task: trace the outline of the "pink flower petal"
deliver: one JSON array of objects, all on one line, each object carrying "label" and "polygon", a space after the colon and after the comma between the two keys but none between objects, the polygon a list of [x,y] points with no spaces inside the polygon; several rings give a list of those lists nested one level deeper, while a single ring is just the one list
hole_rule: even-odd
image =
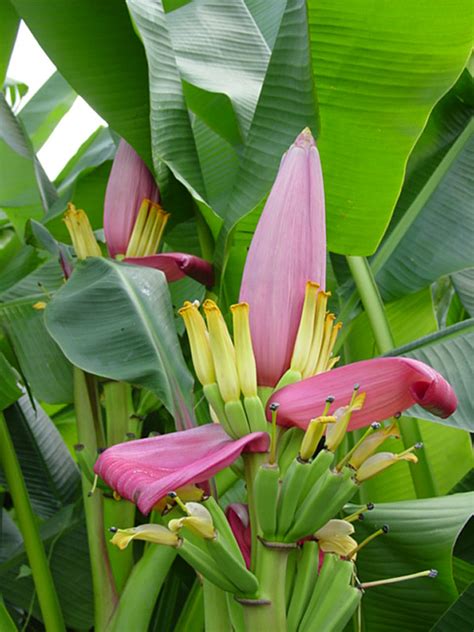
[{"label": "pink flower petal", "polygon": [[258,385],[274,386],[289,366],[302,310],[306,281],[311,280],[317,282],[324,290],[326,270],[326,241],[323,181],[319,155],[309,130],[304,130],[282,159],[278,174],[256,229],[247,258],[241,286],[240,300],[250,303],[250,323],[258,373]]},{"label": "pink flower petal", "polygon": [[225,513],[235,538],[243,555],[247,568],[250,568],[251,562],[251,533],[250,522],[247,504],[235,503],[227,506]]},{"label": "pink flower petal", "polygon": [[[361,392],[366,392],[365,404],[361,410],[353,413],[350,424],[350,429],[360,428],[374,421],[380,421],[401,412],[415,404],[419,404],[434,414],[444,418],[452,414],[457,407],[457,398],[451,386],[438,372],[419,361],[401,357],[379,358],[350,364],[285,387],[273,394],[269,403],[276,402],[280,403],[277,420],[279,424],[285,426],[295,425],[305,429],[311,419],[321,414],[325,405],[325,399],[331,395],[335,397],[334,409],[349,403],[354,385],[359,383]],[[266,414],[270,420],[270,411]]]},{"label": "pink flower petal", "polygon": [[125,254],[130,238],[142,201],[148,199],[154,202],[159,202],[159,192],[152,175],[148,168],[135,151],[125,140],[121,140],[113,163],[106,190],[104,206],[104,232],[110,256],[114,257],[118,254]]},{"label": "pink flower petal", "polygon": [[183,253],[163,253],[142,257],[128,257],[123,260],[126,262],[135,265],[140,265],[160,270],[165,273],[168,282],[176,281],[186,276],[193,278],[207,287],[212,287],[214,280],[213,268],[210,263],[196,256]]},{"label": "pink flower petal", "polygon": [[253,433],[236,440],[231,439],[219,424],[209,424],[195,428],[155,437],[118,444],[109,448],[101,454],[96,463],[94,470],[111,488],[117,491],[119,495],[136,503],[142,513],[147,514],[159,500],[171,492],[187,484],[202,483],[229,465],[243,452],[264,452],[268,450],[269,438],[268,433]]}]

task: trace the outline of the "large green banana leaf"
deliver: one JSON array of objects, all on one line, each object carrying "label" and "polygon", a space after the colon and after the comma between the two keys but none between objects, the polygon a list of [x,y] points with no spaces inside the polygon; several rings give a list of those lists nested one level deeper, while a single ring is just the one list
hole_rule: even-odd
[{"label": "large green banana leaf", "polygon": [[101,258],[90,258],[78,264],[70,279],[55,295],[46,310],[46,326],[68,359],[75,365],[88,372],[112,379],[126,381],[146,387],[159,397],[174,417],[178,428],[189,427],[193,422],[192,378],[185,364],[176,334],[172,308],[166,281],[162,272],[152,269],[124,264]]}]

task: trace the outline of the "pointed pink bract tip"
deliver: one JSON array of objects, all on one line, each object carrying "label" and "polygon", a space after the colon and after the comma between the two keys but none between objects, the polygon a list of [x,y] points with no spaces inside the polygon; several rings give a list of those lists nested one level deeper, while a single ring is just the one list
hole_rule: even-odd
[{"label": "pointed pink bract tip", "polygon": [[309,127],[306,127],[297,137],[294,142],[294,146],[300,147],[304,149],[308,149],[316,146],[314,138]]}]

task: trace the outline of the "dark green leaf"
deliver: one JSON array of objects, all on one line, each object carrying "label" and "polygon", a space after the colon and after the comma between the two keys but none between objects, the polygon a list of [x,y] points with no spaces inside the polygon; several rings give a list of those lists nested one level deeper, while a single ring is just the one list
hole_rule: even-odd
[{"label": "dark green leaf", "polygon": [[15,370],[9,364],[3,353],[0,352],[0,411],[13,403],[21,396],[22,392],[18,385],[18,376]]},{"label": "dark green leaf", "polygon": [[461,595],[458,599],[440,619],[436,623],[431,630],[434,632],[453,632],[454,629],[457,632],[472,632],[472,628],[474,619],[474,583],[471,583]]},{"label": "dark green leaf", "polygon": [[57,71],[43,85],[31,99],[22,109],[19,116],[31,141],[35,151],[39,150],[62,118],[69,110],[76,98],[76,93]]},{"label": "dark green leaf", "polygon": [[4,81],[12,50],[15,42],[20,20],[16,12],[8,0],[6,0],[0,4],[0,87]]},{"label": "dark green leaf", "polygon": [[366,520],[356,525],[361,538],[387,523],[390,528],[389,533],[376,539],[361,551],[357,560],[358,578],[363,582],[403,575],[434,568],[439,572],[436,579],[424,578],[387,586],[368,588],[362,600],[363,618],[368,630],[380,632],[398,632],[402,630],[409,632],[426,632],[458,596],[452,573],[451,556],[456,537],[471,513],[474,500],[474,493],[452,495],[447,497],[377,505],[374,510],[365,514]]},{"label": "dark green leaf", "polygon": [[101,258],[92,258],[80,263],[64,287],[56,293],[46,310],[46,321],[48,329],[67,357],[77,366],[94,374],[141,385],[151,390],[160,398],[175,417],[178,427],[185,427],[192,422],[192,379],[183,359],[174,327],[174,319],[165,277],[161,272],[151,269],[123,264]]},{"label": "dark green leaf", "polygon": [[53,423],[44,412],[37,402],[33,407],[28,395],[23,395],[17,402],[5,410],[5,417],[20,464],[34,511],[42,518],[47,518],[51,516],[63,506],[75,500],[79,492],[80,478],[78,469],[63,442],[59,433]]},{"label": "dark green leaf", "polygon": [[83,0],[79,2],[65,3],[61,0],[51,0],[45,5],[34,0],[11,0],[13,4],[47,54],[66,80],[114,130],[126,139],[146,161],[151,162],[150,149],[149,100],[146,59],[141,45],[133,29],[125,3],[112,0]]},{"label": "dark green leaf", "polygon": [[451,279],[457,293],[458,294],[462,304],[471,317],[474,317],[474,267],[456,273],[452,275]]},{"label": "dark green leaf", "polygon": [[188,113],[184,99],[181,82],[172,45],[171,38],[161,0],[128,0],[128,6],[143,40],[148,60],[149,70],[152,146],[153,159],[159,183],[166,200],[166,183],[161,181],[160,174],[161,163],[164,162],[178,180],[184,184],[199,197],[206,197],[197,154]]},{"label": "dark green leaf", "polygon": [[313,64],[321,118],[321,136],[318,142],[324,170],[328,223],[328,243],[331,250],[343,254],[368,255],[373,253],[384,233],[401,189],[407,159],[435,104],[454,83],[465,65],[472,43],[470,22],[471,4],[469,0],[443,0],[434,4],[428,0],[414,3],[409,0],[379,4],[371,0],[309,0],[308,6]]}]

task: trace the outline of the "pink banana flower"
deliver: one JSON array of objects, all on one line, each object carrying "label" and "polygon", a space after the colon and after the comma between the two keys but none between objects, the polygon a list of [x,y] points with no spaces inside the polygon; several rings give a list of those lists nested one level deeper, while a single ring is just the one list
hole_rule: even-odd
[{"label": "pink banana flower", "polygon": [[269,444],[269,435],[264,432],[249,434],[237,440],[232,440],[219,424],[209,424],[199,427],[150,438],[137,440],[115,445],[105,450],[99,457],[93,469],[105,482],[121,496],[135,503],[143,514],[148,514],[156,503],[172,492],[187,485],[204,482],[235,461],[242,452],[267,452]]},{"label": "pink banana flower", "polygon": [[[360,410],[353,410],[348,430],[352,430],[365,426],[374,421],[381,421],[407,409],[416,403],[443,419],[449,416],[456,410],[457,399],[452,388],[440,374],[430,367],[419,361],[401,357],[392,358],[377,358],[347,365],[306,379],[282,388],[272,395],[270,403],[278,402],[278,423],[283,426],[296,425],[305,430],[311,418],[317,416],[324,408],[328,395],[334,397],[336,406],[349,403],[355,383],[359,384],[361,392],[367,393],[364,404]],[[267,416],[271,418],[270,409]]]},{"label": "pink banana flower", "polygon": [[213,285],[213,270],[211,264],[196,256],[183,253],[156,253],[168,216],[159,206],[160,194],[152,175],[143,161],[129,144],[125,140],[121,140],[111,171],[106,191],[104,207],[104,231],[110,257],[123,256],[127,263],[159,269],[164,272],[169,282],[188,276],[207,286]]},{"label": "pink banana flower", "polygon": [[297,138],[282,159],[279,171],[257,226],[246,261],[240,293],[240,301],[250,303],[250,324],[259,385],[274,387],[289,366],[299,324],[305,293],[305,285],[308,280],[315,281],[324,291],[326,275],[326,238],[324,193],[320,158],[310,131],[306,129]]},{"label": "pink banana flower", "polygon": [[[311,418],[321,415],[328,395],[334,396],[338,406],[347,405],[355,383],[368,395],[363,407],[353,413],[349,429],[357,428],[400,412],[417,403],[439,416],[446,417],[455,412],[457,401],[453,389],[439,373],[420,362],[403,358],[379,358],[330,370],[338,359],[331,356],[340,324],[333,325],[335,315],[325,312],[328,293],[324,292],[326,259],[325,213],[322,172],[317,148],[309,130],[304,130],[282,159],[278,174],[262,214],[250,247],[243,275],[240,300],[248,303],[251,336],[259,386],[275,387],[283,376],[283,383],[295,382],[275,392],[268,403],[279,403],[277,423],[284,426],[295,425],[305,429]],[[267,420],[272,418],[267,407]]]}]

